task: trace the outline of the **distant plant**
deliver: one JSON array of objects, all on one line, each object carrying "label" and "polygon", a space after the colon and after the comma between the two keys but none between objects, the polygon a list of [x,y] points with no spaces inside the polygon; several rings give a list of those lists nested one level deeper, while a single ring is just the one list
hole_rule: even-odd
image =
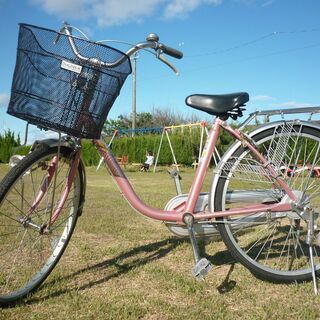
[{"label": "distant plant", "polygon": [[100,157],[100,156],[97,150],[91,142],[92,141],[87,140],[83,140],[82,145],[83,149],[82,150],[82,156],[85,166],[95,166],[99,163]]},{"label": "distant plant", "polygon": [[8,163],[10,158],[15,152],[17,147],[21,145],[20,138],[19,134],[16,138],[14,131],[13,133],[11,130],[9,130],[4,132],[4,134],[0,135],[0,163]]}]

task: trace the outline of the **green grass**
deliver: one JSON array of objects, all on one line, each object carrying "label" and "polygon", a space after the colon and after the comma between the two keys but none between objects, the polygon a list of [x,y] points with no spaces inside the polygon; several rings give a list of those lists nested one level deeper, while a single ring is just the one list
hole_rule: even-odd
[{"label": "green grass", "polygon": [[[102,167],[97,174],[94,168],[87,168],[87,195],[85,207],[69,246],[57,267],[42,286],[26,300],[13,307],[0,310],[0,319],[157,319],[319,319],[320,311],[320,298],[312,295],[312,283],[293,285],[274,284],[257,279],[246,269],[234,261],[221,241],[205,244],[206,255],[215,266],[204,281],[196,281],[191,274],[193,263],[191,247],[188,242],[172,236],[163,223],[148,219],[136,214],[122,198],[112,180]],[[140,196],[152,206],[163,208],[168,200],[175,194],[174,186],[168,174],[164,170],[155,174],[127,171],[128,176]],[[192,169],[185,169],[182,173],[183,190],[187,191],[192,180],[193,173]],[[4,165],[0,165],[0,180],[9,168]],[[206,189],[209,185],[210,176],[206,182]]]}]

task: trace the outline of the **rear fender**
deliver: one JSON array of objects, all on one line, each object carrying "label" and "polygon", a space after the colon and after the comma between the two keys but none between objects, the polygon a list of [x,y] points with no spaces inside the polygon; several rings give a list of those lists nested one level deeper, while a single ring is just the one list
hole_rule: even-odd
[{"label": "rear fender", "polygon": [[[209,194],[209,210],[213,212],[214,210],[214,201],[215,197],[216,189],[219,179],[219,173],[224,164],[228,159],[241,145],[241,141],[235,141],[227,150],[222,157],[215,170],[214,169],[215,175],[214,173],[211,186],[211,190]],[[248,133],[248,136],[254,140],[255,140],[257,135],[265,131],[276,128],[286,123],[293,122],[294,125],[301,125],[305,127],[309,127],[320,131],[320,126],[317,124],[309,121],[295,120],[286,121],[282,120],[281,121],[271,122],[267,124],[260,126],[254,130]]]}]

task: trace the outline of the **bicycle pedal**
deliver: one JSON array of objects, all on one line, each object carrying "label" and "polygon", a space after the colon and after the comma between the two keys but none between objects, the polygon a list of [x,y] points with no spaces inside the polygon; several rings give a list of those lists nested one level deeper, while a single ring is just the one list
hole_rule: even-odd
[{"label": "bicycle pedal", "polygon": [[204,278],[212,268],[213,266],[210,262],[210,261],[205,258],[203,258],[199,260],[193,268],[192,271],[193,276],[197,279],[199,280],[203,280]]}]

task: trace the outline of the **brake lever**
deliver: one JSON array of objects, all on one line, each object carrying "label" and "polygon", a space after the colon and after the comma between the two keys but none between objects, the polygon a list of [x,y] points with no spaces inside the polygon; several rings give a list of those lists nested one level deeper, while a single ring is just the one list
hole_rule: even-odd
[{"label": "brake lever", "polygon": [[178,76],[180,75],[179,71],[175,68],[175,66],[170,63],[163,55],[159,54],[158,53],[157,58],[160,60],[173,70],[176,75]]}]

